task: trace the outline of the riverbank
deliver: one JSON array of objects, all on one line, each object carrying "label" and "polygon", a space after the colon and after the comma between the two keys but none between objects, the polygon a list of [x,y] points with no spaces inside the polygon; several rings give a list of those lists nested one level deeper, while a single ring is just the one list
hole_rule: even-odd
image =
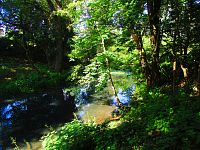
[{"label": "riverbank", "polygon": [[[51,121],[54,118],[59,118],[60,114],[55,113],[48,115],[48,113],[52,111],[50,107],[50,110],[48,104],[54,104],[51,106],[55,106],[55,102],[51,102],[48,100],[52,99],[52,101],[55,97],[56,96],[48,95],[52,92],[55,94],[60,94],[60,96],[57,96],[62,99],[66,96],[64,91],[56,92],[57,90],[56,91],[52,89],[50,93],[46,92],[40,92],[40,94],[35,94],[31,93],[26,95],[29,97],[33,97],[29,99],[32,101],[27,100],[24,102],[29,102],[26,104],[21,108],[25,107],[29,108],[26,112],[20,110],[21,106],[17,107],[15,111],[17,117],[15,120],[18,120],[18,122],[24,121],[21,120],[26,120],[25,122],[28,122],[29,122],[32,117],[34,121],[35,122],[40,122],[42,119],[43,125],[44,125],[48,123],[48,119],[49,117]],[[97,93],[94,93],[88,97],[87,101],[91,103],[86,105],[82,105],[77,113],[81,112],[85,112],[84,113],[81,118],[85,123],[93,121],[98,124],[102,123],[107,119],[111,118],[111,114],[114,110],[116,108],[113,104],[115,103],[113,103],[112,94],[113,96],[112,89],[110,88],[110,84],[108,81],[108,87],[104,88],[104,90]],[[29,134],[33,134],[33,138],[31,138],[23,137],[21,141],[17,140],[17,144],[19,144],[20,149],[26,149],[28,145],[32,147],[32,149],[40,147],[41,149],[41,145],[40,138],[43,134],[43,130],[41,130],[40,134],[41,135],[36,138],[34,136],[35,132],[33,132]],[[126,73],[118,72],[113,72],[113,78],[118,91],[121,91],[121,82],[123,82],[123,89],[128,87],[129,86],[133,83],[131,77],[129,78]],[[13,98],[8,101],[7,99],[5,103],[4,104],[4,105],[13,103],[17,100]],[[36,97],[40,95],[40,98],[36,98]],[[22,96],[26,99],[28,97],[24,96]],[[34,123],[30,123],[31,127]],[[19,112],[19,113],[16,112],[17,108]],[[23,127],[25,127],[29,124],[25,124],[25,126]],[[34,112],[29,110],[35,110]],[[69,112],[73,113],[73,110]],[[39,118],[35,117],[39,115]],[[16,105],[15,103],[12,107]],[[42,114],[44,115],[42,118]],[[27,117],[28,117],[28,121],[27,121]],[[66,120],[63,122],[67,122]],[[24,131],[25,129],[22,128]],[[58,110],[60,110],[59,107]],[[37,108],[39,109],[34,109]],[[26,142],[23,141],[25,140]]]},{"label": "riverbank", "polygon": [[0,101],[4,98],[11,98],[17,95],[21,96],[24,95],[39,92],[46,91],[52,88],[59,87],[64,87],[67,83],[66,84],[67,72],[65,71],[61,72],[57,72],[49,67],[45,64],[39,63],[30,64],[27,60],[22,60],[18,58],[0,58]]}]

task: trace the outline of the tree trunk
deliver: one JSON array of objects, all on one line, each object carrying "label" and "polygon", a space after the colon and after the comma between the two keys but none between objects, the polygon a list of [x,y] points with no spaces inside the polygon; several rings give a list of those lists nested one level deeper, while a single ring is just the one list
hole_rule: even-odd
[{"label": "tree trunk", "polygon": [[176,45],[176,41],[177,37],[175,37],[179,34],[177,32],[178,30],[178,29],[174,31],[173,44],[172,50],[173,56],[172,64],[173,72],[173,82],[172,80],[173,84],[172,82],[173,88],[173,93],[175,93],[176,87],[176,80],[177,76],[176,78],[177,63],[177,57],[176,50],[177,46]]},{"label": "tree trunk", "polygon": [[150,85],[153,86],[160,85],[160,73],[159,56],[161,40],[160,25],[160,14],[161,0],[147,0],[148,14],[150,29],[150,40],[152,47],[152,56],[151,73],[152,71],[151,76]]},{"label": "tree trunk", "polygon": [[60,72],[61,71],[62,71],[64,61],[63,63],[63,61],[64,53],[62,49],[62,48],[58,51],[57,52],[59,53],[56,54],[55,61],[55,69],[54,67],[55,70]]},{"label": "tree trunk", "polygon": [[[177,12],[175,16],[175,18],[173,18],[175,21],[175,25],[176,29],[175,27],[174,32],[172,29],[173,34],[173,38],[172,51],[173,56],[172,60],[173,76],[173,82],[172,80],[173,84],[172,82],[173,88],[173,93],[175,93],[176,87],[177,86],[176,79],[178,78],[177,75],[177,60],[178,62],[177,55],[178,46],[177,43],[177,36],[178,38],[180,37],[179,26],[179,14],[176,7],[174,7],[176,8],[172,7],[172,9],[175,9]],[[171,3],[171,4],[173,7],[173,3]]]},{"label": "tree trunk", "polygon": [[29,27],[29,24],[28,26],[25,20],[24,20],[21,13],[20,14],[19,16],[20,20],[20,26],[21,26],[23,30],[21,31],[23,31],[22,40],[23,41],[19,41],[20,46],[22,46],[22,47],[25,51],[25,55],[27,59],[30,64],[33,64],[31,59],[29,46],[27,45],[28,33],[27,35],[28,32],[27,31]]},{"label": "tree trunk", "polygon": [[184,53],[182,57],[183,60],[181,62],[181,68],[183,72],[184,78],[184,82],[187,82],[188,80],[188,68],[186,67],[187,57],[187,50],[189,43],[189,39],[187,39],[186,43],[185,41],[184,49]]},{"label": "tree trunk", "polygon": [[177,64],[176,59],[174,56],[173,61],[173,82],[172,80],[173,84],[172,82],[173,86],[173,93],[175,93],[176,81],[176,62]]},{"label": "tree trunk", "polygon": [[[108,69],[108,73],[111,84],[115,98],[116,102],[117,102],[119,107],[122,107],[122,105],[117,94],[116,90],[112,77],[110,70],[110,67],[108,59],[106,57],[106,65]],[[101,39],[102,41],[101,42],[103,49],[104,53],[106,51],[105,46],[104,39],[102,36]]]},{"label": "tree trunk", "polygon": [[197,95],[200,96],[200,63],[198,66],[198,75],[197,78],[198,76],[197,81]]},{"label": "tree trunk", "polygon": [[148,86],[150,86],[150,82],[151,84],[150,80],[151,74],[149,66],[147,61],[146,54],[146,53],[143,47],[143,43],[141,33],[137,33],[136,30],[132,30],[134,31],[131,31],[131,36],[132,40],[136,43],[138,52],[139,54],[140,60],[140,64],[142,68],[143,73],[146,79],[147,85]]},{"label": "tree trunk", "polygon": [[[64,35],[66,31],[66,26],[65,22],[62,21],[62,17],[55,14],[52,14],[49,20],[50,33],[52,33],[53,38],[54,38],[52,47],[50,51],[52,50],[54,52],[50,52],[50,59],[48,57],[48,59],[52,65],[55,70],[60,71],[61,71],[63,67],[64,53],[64,43],[63,45],[64,39],[65,41]],[[55,5],[51,0],[47,0],[47,1],[49,8],[52,12],[53,13],[55,11],[62,10],[62,6],[60,2],[56,0]]]},{"label": "tree trunk", "polygon": [[115,86],[113,81],[112,76],[109,70],[109,77],[113,91],[116,101],[117,102],[119,107],[123,106],[122,105],[117,94]]},{"label": "tree trunk", "polygon": [[55,67],[54,65],[55,70],[60,71],[61,71],[63,67],[64,53],[64,48],[63,41],[64,37],[63,32],[64,32],[62,28],[62,24],[61,17],[57,16],[55,16],[55,23],[54,21],[55,25],[56,35],[55,34],[56,39],[55,44],[55,50],[56,54],[55,59]]}]

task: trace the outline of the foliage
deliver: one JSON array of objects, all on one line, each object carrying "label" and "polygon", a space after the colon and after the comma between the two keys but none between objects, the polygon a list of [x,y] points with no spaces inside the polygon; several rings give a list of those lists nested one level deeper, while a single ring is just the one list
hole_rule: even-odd
[{"label": "foliage", "polygon": [[[0,70],[0,93],[3,94],[29,93],[45,89],[49,87],[61,85],[64,79],[71,80],[74,84],[85,85],[91,84],[98,90],[103,89],[111,78],[111,72],[115,70],[127,71],[132,73],[137,87],[133,97],[131,111],[122,119],[122,123],[115,128],[110,128],[109,123],[100,125],[83,124],[78,121],[74,121],[65,125],[64,127],[47,135],[44,139],[44,145],[46,149],[83,149],[87,148],[94,149],[186,149],[198,149],[200,145],[199,129],[200,121],[199,117],[200,107],[199,101],[200,89],[200,62],[199,25],[200,17],[199,13],[200,7],[199,1],[191,0],[92,0],[79,1],[63,0],[32,0],[28,1],[12,0],[0,0],[1,7],[0,23],[6,26],[7,30],[6,37],[0,39],[0,42],[2,54],[14,54],[13,50],[19,50],[29,61],[36,64],[24,66],[17,66],[11,61],[8,63],[2,63]],[[71,69],[69,73],[59,73],[54,70],[61,71],[64,58],[64,52],[68,58],[66,60],[66,68]],[[32,53],[37,61],[45,58],[46,65],[41,65],[31,61]],[[117,87],[123,85],[123,76],[121,80],[116,82]],[[40,55],[41,51],[45,57]],[[51,65],[55,70],[50,69]]]},{"label": "foliage", "polygon": [[68,149],[74,149],[78,150],[85,149],[94,149],[95,146],[94,143],[93,135],[95,134],[95,129],[96,129],[95,125],[91,124],[84,124],[77,120],[71,121],[73,122],[68,123],[59,129],[50,133],[43,137],[43,144],[44,148],[49,150]]},{"label": "foliage", "polygon": [[135,75],[134,77],[132,73],[131,75],[131,72],[126,72],[116,71],[112,71],[111,73],[116,89],[120,89],[121,88],[123,90],[125,90],[131,87],[135,84],[134,79],[135,79]]},{"label": "foliage", "polygon": [[10,59],[6,60],[2,59],[1,62],[1,66],[0,71],[1,75],[0,84],[0,90],[1,96],[10,96],[10,94],[14,94],[31,93],[38,92],[42,90],[49,89],[53,87],[61,86],[65,84],[66,83],[62,82],[66,80],[67,72],[64,72],[60,73],[50,68],[46,65],[42,64],[36,64],[33,66],[24,62],[22,62],[18,64],[20,60],[16,60],[12,61]]},{"label": "foliage", "polygon": [[[12,1],[6,0],[4,1],[0,1],[1,6],[0,7],[1,13],[0,17],[1,23],[6,30],[6,36],[8,39],[12,39],[12,44],[16,49],[20,48],[24,55],[29,61],[34,60],[42,60],[49,63],[47,64],[59,71],[63,69],[64,54],[70,51],[70,40],[73,35],[73,30],[71,24],[71,20],[68,9],[71,9],[69,5],[70,1],[63,1],[43,0],[39,1],[35,0],[25,1],[14,0]],[[11,54],[14,52],[10,51],[9,53]]]},{"label": "foliage", "polygon": [[[64,126],[58,130],[55,130],[43,138],[44,148],[48,150],[53,149],[79,149],[90,146],[90,148],[95,149],[145,149],[153,149],[157,150],[166,149],[198,149],[200,143],[199,130],[200,118],[199,114],[200,110],[199,97],[189,97],[184,94],[185,93],[180,91],[180,93],[172,96],[164,94],[155,89],[151,91],[146,91],[145,89],[140,91],[142,99],[137,94],[138,100],[133,101],[131,110],[121,119],[121,123],[114,127],[110,127],[110,123],[106,122],[100,125],[90,124],[84,124],[79,121],[75,121],[68,123]],[[89,143],[85,141],[90,141]]]},{"label": "foliage", "polygon": [[[74,43],[72,52],[68,55],[73,62],[77,64],[72,71],[72,79],[78,79],[78,81],[81,85],[94,84],[97,91],[98,91],[105,87],[109,78],[109,72],[112,70],[131,70],[131,62],[130,60],[134,57],[128,50],[131,45],[130,39],[123,38],[123,34],[121,30],[106,25],[110,18],[105,16],[98,16],[103,13],[97,8],[104,6],[104,9],[109,9],[110,3],[109,1],[106,1],[101,4],[100,5],[100,1],[96,2],[91,1],[87,3],[82,2],[80,10],[84,13],[80,14],[80,20],[75,21],[75,28],[77,24],[83,27],[81,28],[76,28],[76,35],[73,39]],[[124,43],[120,42],[123,40]]]},{"label": "foliage", "polygon": [[[79,67],[75,74],[78,80],[85,76],[83,79],[87,78],[89,80],[94,78],[92,71],[96,73],[97,82],[101,83],[105,73],[106,73],[106,69],[98,73],[95,63],[105,64],[105,59],[109,59],[110,69],[119,70],[132,70],[134,74],[136,74],[138,80],[146,81],[148,86],[153,86],[170,85],[174,88],[189,78],[189,75],[193,83],[198,80],[197,73],[199,62],[197,56],[193,54],[198,52],[199,46],[197,39],[198,30],[196,30],[199,16],[197,15],[199,4],[193,1],[157,1],[153,0],[131,1],[124,1],[120,0],[112,1],[105,1],[99,0],[95,1],[91,1],[79,3],[80,5],[79,11],[76,16],[77,18],[75,23],[76,35],[73,40],[74,41],[72,53],[68,55]],[[101,41],[102,36],[104,38],[106,53],[104,53]],[[173,69],[173,63],[176,63],[174,72]],[[82,79],[80,83],[84,83]],[[99,81],[97,76],[101,79]],[[188,66],[194,66],[189,68]]]}]

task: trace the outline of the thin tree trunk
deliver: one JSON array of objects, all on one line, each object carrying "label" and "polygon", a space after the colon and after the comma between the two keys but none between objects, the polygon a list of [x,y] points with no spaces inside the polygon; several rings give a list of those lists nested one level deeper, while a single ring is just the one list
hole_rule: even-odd
[{"label": "thin tree trunk", "polygon": [[55,49],[56,54],[55,59],[55,70],[60,71],[62,70],[63,66],[64,52],[63,37],[64,36],[63,33],[64,32],[62,28],[62,22],[60,17],[59,16],[55,16],[55,23],[54,21],[55,25],[56,35],[55,34],[56,39],[55,44],[56,42]]},{"label": "thin tree trunk", "polygon": [[177,61],[176,48],[177,48],[176,45],[176,40],[177,38],[176,37],[178,33],[177,34],[178,29],[174,32],[173,45],[172,51],[173,53],[172,67],[173,71],[173,82],[172,80],[173,84],[172,82],[173,89],[173,93],[175,93],[176,87],[176,75],[177,65]]},{"label": "thin tree trunk", "polygon": [[188,79],[189,78],[188,73],[188,68],[186,67],[187,57],[187,50],[189,43],[189,38],[187,38],[186,42],[184,44],[184,53],[183,55],[182,45],[180,48],[181,62],[180,60],[181,65],[180,65],[184,76],[182,77],[184,77],[183,82],[184,83],[183,86],[187,85]]},{"label": "thin tree trunk", "polygon": [[22,45],[22,47],[25,51],[25,53],[26,57],[28,61],[32,66],[33,63],[30,56],[30,50],[27,44],[27,40],[28,36],[26,33],[28,33],[25,31],[27,31],[29,27],[28,26],[26,23],[27,22],[24,22],[21,12],[19,16],[20,20],[20,25],[22,28],[23,29],[22,42],[20,41],[19,43],[21,47]]},{"label": "thin tree trunk", "polygon": [[200,96],[200,63],[198,66],[198,75],[197,78],[198,76],[197,81],[197,95]]},{"label": "thin tree trunk", "polygon": [[[178,37],[180,36],[179,29],[179,24],[178,26],[179,22],[179,13],[176,13],[176,14],[175,18],[174,18],[176,22],[175,23],[176,29],[175,27],[174,33],[172,30],[173,34],[173,43],[172,48],[173,58],[172,62],[173,74],[173,84],[172,82],[173,88],[173,93],[175,93],[177,82],[176,84],[177,74],[177,51],[178,47],[176,43],[177,41],[177,35]],[[178,8],[174,8],[172,9],[176,9]],[[172,4],[171,4],[172,6],[174,5]]]},{"label": "thin tree trunk", "polygon": [[[182,43],[184,50],[184,51],[183,55],[181,50],[181,55],[183,60],[181,62],[181,68],[183,72],[184,76],[184,81],[186,85],[187,83],[189,78],[187,65],[186,61],[187,63],[188,48],[191,40],[190,36],[191,38],[191,31],[190,27],[191,28],[189,24],[186,24],[186,40],[182,42],[184,43]],[[193,0],[189,0],[188,3],[188,10],[184,13],[188,13],[184,15],[188,15],[187,21],[190,22],[192,21],[192,12],[193,4]]]},{"label": "thin tree trunk", "polygon": [[[117,102],[119,107],[123,106],[122,105],[117,94],[116,90],[112,77],[110,70],[110,67],[108,59],[106,57],[106,64],[108,69],[108,73],[111,84],[115,98],[116,102]],[[102,42],[101,40],[102,44],[101,42],[103,49],[104,53],[106,50],[105,46],[104,39],[102,36],[101,38]]]},{"label": "thin tree trunk", "polygon": [[[53,15],[52,14],[49,24],[50,28],[51,26],[50,30],[53,30],[53,35],[55,39],[54,41],[53,50],[54,50],[53,55],[54,53],[53,60],[55,60],[51,62],[53,62],[53,66],[55,70],[60,71],[61,71],[63,67],[64,53],[64,47],[63,43],[64,39],[64,33],[65,31],[61,16]],[[53,14],[53,12],[58,10],[62,10],[62,6],[60,2],[61,1],[56,0],[55,5],[51,0],[47,0],[48,5],[50,10],[51,10]]]},{"label": "thin tree trunk", "polygon": [[181,64],[181,68],[183,72],[184,76],[185,83],[188,79],[188,69],[187,68],[182,65],[184,64]]},{"label": "thin tree trunk", "polygon": [[113,81],[112,76],[110,72],[110,70],[108,74],[109,74],[109,77],[113,91],[115,98],[118,104],[118,106],[120,106],[121,108],[122,105],[117,94],[115,86]]},{"label": "thin tree trunk", "polygon": [[25,37],[26,35],[24,30],[23,33],[23,42],[22,47],[23,47],[25,51],[26,57],[29,63],[33,66],[33,62],[30,55],[30,50],[26,42]]},{"label": "thin tree trunk", "polygon": [[173,61],[173,84],[172,82],[173,86],[173,93],[175,93],[176,81],[175,83],[176,79],[176,62],[177,64],[176,59],[174,56]]}]

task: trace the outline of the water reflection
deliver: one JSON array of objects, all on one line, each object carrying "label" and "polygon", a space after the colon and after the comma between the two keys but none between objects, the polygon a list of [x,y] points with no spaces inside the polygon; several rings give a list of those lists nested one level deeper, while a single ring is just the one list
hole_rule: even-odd
[{"label": "water reflection", "polygon": [[18,101],[8,104],[0,109],[1,115],[1,126],[4,127],[11,127],[12,123],[12,121],[11,121],[14,114],[14,110],[17,109],[23,110],[27,110],[26,104],[25,106],[24,104],[27,100],[28,99],[23,99],[25,100]]},{"label": "water reflection", "polygon": [[[96,101],[95,99],[93,103],[90,99],[92,96],[87,93],[87,99],[83,99],[86,104],[81,106],[78,112],[77,113],[77,117],[82,120],[87,122],[89,119],[96,118],[93,120],[96,120],[96,123],[102,123],[105,119],[110,117],[112,112],[114,112],[118,111],[118,104],[116,101],[114,96],[107,97],[107,96],[102,95],[103,93],[106,95],[106,92],[102,92],[98,97],[96,94],[95,98],[100,97],[101,99],[101,101]],[[120,87],[118,90],[118,92],[117,94],[121,103],[126,106],[128,106],[129,105],[135,90],[136,86],[134,85],[132,85],[132,86],[124,90],[123,91]],[[104,102],[110,101],[110,104],[106,105],[101,103],[103,102],[102,101],[106,101]],[[89,101],[90,101],[92,103],[89,103]]]},{"label": "water reflection", "polygon": [[[123,105],[127,106],[130,102],[135,90],[136,86],[135,83],[134,85],[130,87],[123,91],[120,87],[118,90],[118,93],[117,94],[120,101]],[[118,108],[118,104],[114,96],[110,99],[112,100],[112,105],[116,105]]]},{"label": "water reflection", "polygon": [[0,103],[0,137],[1,135],[0,142],[0,150],[1,150],[1,142],[3,142],[3,147],[6,148],[10,143],[10,137],[16,137],[19,141],[24,139],[28,140],[34,137],[41,137],[40,133],[35,133],[45,127],[45,125],[54,125],[62,122],[66,122],[70,121],[73,117],[73,113],[75,109],[74,97],[69,95],[68,97],[64,97],[62,90],[55,91],[47,93],[33,95],[25,98],[14,99],[14,101],[9,103]]},{"label": "water reflection", "polygon": [[[95,103],[97,104],[90,104],[91,99],[91,95],[88,91],[90,86],[87,87],[81,88],[79,93],[75,96],[70,95],[70,91],[66,91],[61,89],[59,90],[55,90],[52,92],[45,93],[29,96],[29,97],[14,99],[14,101],[9,103],[0,103],[0,149],[1,150],[2,148],[1,142],[3,141],[4,148],[6,148],[10,143],[9,137],[15,137],[19,140],[23,141],[23,139],[30,140],[36,137],[41,137],[41,132],[37,132],[38,130],[43,129],[45,125],[53,125],[58,123],[70,121],[73,117],[73,112],[75,112],[77,107],[80,108],[82,107],[78,113],[78,118],[87,119],[86,115],[90,114],[95,117],[100,124],[107,116],[111,114],[111,113],[118,104],[113,97],[108,98],[107,95],[102,97],[102,92],[100,97],[101,101],[110,101],[111,106]],[[123,105],[128,105],[135,90],[135,85],[125,90],[119,89],[118,92],[118,96],[120,100]],[[104,95],[107,93],[105,91]]]},{"label": "water reflection", "polygon": [[88,86],[80,88],[80,90],[78,94],[77,94],[75,99],[76,107],[81,107],[79,106],[84,105],[88,104],[89,100],[89,94],[88,89],[89,91],[90,86]]}]

